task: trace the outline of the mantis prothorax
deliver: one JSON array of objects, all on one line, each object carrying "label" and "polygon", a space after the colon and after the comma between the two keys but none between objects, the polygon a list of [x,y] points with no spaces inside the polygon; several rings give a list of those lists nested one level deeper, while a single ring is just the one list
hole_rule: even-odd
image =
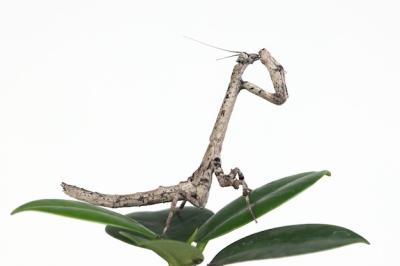
[{"label": "mantis prothorax", "polygon": [[[238,95],[241,90],[246,90],[274,104],[279,105],[283,104],[288,97],[285,79],[285,72],[283,68],[271,55],[266,49],[262,49],[257,53],[253,53],[237,52],[237,57],[236,64],[233,69],[230,82],[211,134],[208,146],[199,167],[193,173],[188,179],[172,186],[161,186],[153,190],[149,191],[123,195],[118,195],[104,194],[90,191],[74,186],[62,183],[63,190],[68,195],[76,199],[88,202],[92,204],[113,208],[150,205],[160,203],[171,202],[171,207],[165,225],[163,233],[165,233],[170,225],[174,213],[177,209],[177,202],[182,201],[181,208],[188,201],[195,206],[200,208],[204,208],[208,199],[213,175],[215,175],[221,187],[225,187],[230,186],[237,189],[241,186],[251,214],[255,220],[249,202],[249,194],[251,191],[245,182],[243,174],[238,167],[233,169],[227,174],[224,173],[221,165],[221,152],[223,143],[230,118]],[[270,75],[275,92],[271,93],[266,91],[254,84],[242,80],[242,76],[247,67],[252,64],[258,60],[266,67]]]}]

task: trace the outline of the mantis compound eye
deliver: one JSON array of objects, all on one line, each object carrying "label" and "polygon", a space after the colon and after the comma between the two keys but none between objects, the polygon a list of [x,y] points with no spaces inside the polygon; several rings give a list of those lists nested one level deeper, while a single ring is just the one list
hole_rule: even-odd
[{"label": "mantis compound eye", "polygon": [[249,59],[253,62],[259,60],[260,58],[259,54],[258,54],[252,53],[254,54],[249,54]]},{"label": "mantis compound eye", "polygon": [[238,58],[237,61],[239,63],[247,64],[251,64],[259,59],[261,57],[257,54],[253,54],[255,53],[249,54],[245,52],[241,52],[243,53],[240,53]]}]

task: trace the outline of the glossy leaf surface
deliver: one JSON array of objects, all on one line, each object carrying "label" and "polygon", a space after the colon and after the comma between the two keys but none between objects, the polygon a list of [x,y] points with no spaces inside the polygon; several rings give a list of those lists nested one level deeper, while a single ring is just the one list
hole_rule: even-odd
[{"label": "glossy leaf surface", "polygon": [[160,239],[154,240],[144,240],[136,237],[136,236],[126,232],[120,233],[126,238],[135,243],[135,245],[148,249],[152,250],[168,262],[170,266],[190,266],[200,264],[204,259],[201,251],[187,243],[179,241],[171,240]]},{"label": "glossy leaf surface", "polygon": [[[213,215],[213,212],[207,209],[203,209],[192,207],[186,207],[174,214],[170,228],[168,229],[164,238],[181,241],[187,241],[194,231]],[[165,222],[168,215],[169,209],[151,212],[135,212],[126,215],[148,228],[157,234],[161,234],[165,225]],[[106,228],[106,232],[113,237],[130,244],[137,245],[136,243],[127,238],[119,232],[130,232],[117,227],[108,225]]]},{"label": "glossy leaf surface", "polygon": [[339,247],[355,243],[369,243],[366,239],[348,229],[339,226],[319,224],[302,224],[300,225],[294,225],[276,228],[250,235],[235,242],[226,247],[215,256],[209,265],[212,266],[223,265],[252,260],[276,258],[309,253],[321,251]]},{"label": "glossy leaf surface", "polygon": [[12,214],[18,213],[24,211],[38,211],[84,220],[110,225],[111,225],[131,231],[148,238],[155,238],[156,234],[136,221],[128,217],[110,210],[82,202],[69,200],[55,199],[44,199],[30,202],[22,205],[15,209]]},{"label": "glossy leaf surface", "polygon": [[[256,189],[250,193],[250,198],[251,208],[257,218],[277,207],[298,194],[315,183],[324,175],[330,175],[329,171],[321,171],[319,172],[307,172],[287,177],[274,181]],[[252,221],[253,219],[243,196],[241,196],[224,207],[213,216],[202,226],[200,228],[195,240],[197,242],[203,242],[217,237],[227,233],[239,227]]]}]

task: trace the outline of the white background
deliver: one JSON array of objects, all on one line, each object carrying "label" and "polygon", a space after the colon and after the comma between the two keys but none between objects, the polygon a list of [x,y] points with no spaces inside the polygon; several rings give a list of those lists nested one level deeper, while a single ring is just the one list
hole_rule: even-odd
[{"label": "white background", "polygon": [[[366,237],[373,245],[359,244],[316,254],[266,261],[251,262],[244,265],[398,265],[399,209],[399,89],[400,34],[397,1],[227,1],[168,1],[44,1],[1,1],[0,8],[0,205],[1,265],[165,265],[161,259],[150,251],[139,249],[110,238],[104,233],[102,225],[33,212],[9,216],[12,209],[28,201],[43,198],[66,198],[59,185],[61,181],[108,193],[128,193],[152,189],[159,185],[171,185],[187,178],[199,164],[230,77],[234,59],[215,61],[218,57],[230,54],[197,44],[181,37],[185,34],[228,49],[255,52],[265,46],[285,67],[290,98],[285,105],[277,107],[247,92],[241,92],[232,117],[222,155],[224,169],[241,166],[250,186],[254,188],[280,177],[304,171],[328,169],[333,173],[296,198],[251,224],[211,242],[205,250],[206,263],[224,246],[248,234],[278,226],[300,223],[328,223],[344,226]],[[229,188],[220,188],[215,181],[207,207],[216,211],[241,193]],[[259,62],[246,70],[244,79],[272,89],[266,70]],[[168,204],[141,208],[140,211],[167,208]],[[136,209],[122,209],[122,214]]]}]

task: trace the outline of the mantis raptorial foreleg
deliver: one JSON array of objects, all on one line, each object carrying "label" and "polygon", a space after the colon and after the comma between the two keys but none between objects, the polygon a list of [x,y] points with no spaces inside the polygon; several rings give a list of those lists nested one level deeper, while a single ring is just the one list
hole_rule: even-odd
[{"label": "mantis raptorial foreleg", "polygon": [[270,93],[266,91],[254,84],[246,81],[242,81],[241,89],[245,89],[254,94],[274,104],[279,105],[283,104],[287,100],[288,96],[285,80],[285,73],[284,69],[281,64],[278,63],[270,54],[266,49],[262,49],[259,53],[260,55],[260,59],[261,63],[265,65],[269,72],[274,87],[275,93]]}]

